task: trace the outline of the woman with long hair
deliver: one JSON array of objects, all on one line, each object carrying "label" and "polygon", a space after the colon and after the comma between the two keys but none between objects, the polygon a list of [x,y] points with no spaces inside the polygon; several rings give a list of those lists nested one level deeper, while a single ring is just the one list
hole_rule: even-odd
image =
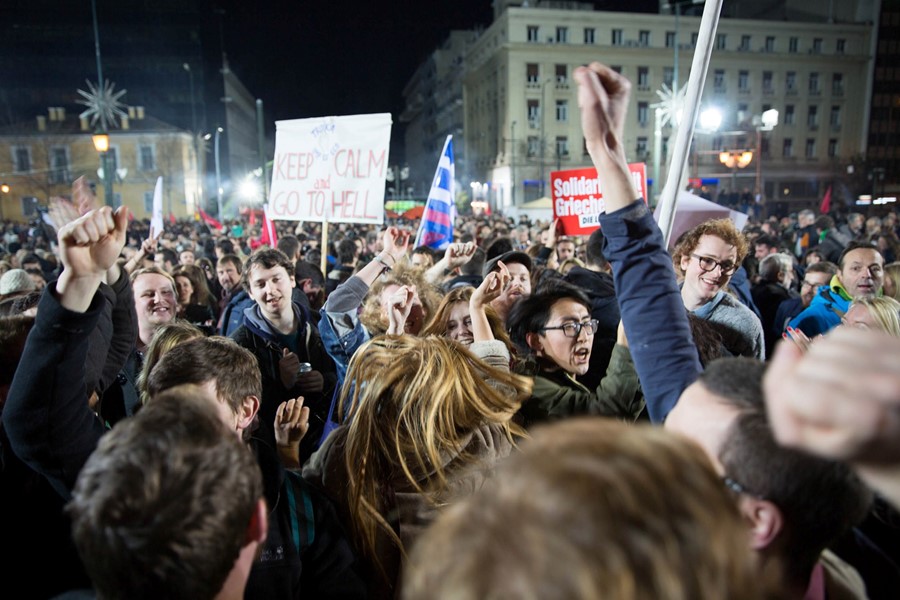
[{"label": "woman with long hair", "polygon": [[351,361],[341,399],[342,424],[327,439],[303,469],[304,477],[325,490],[335,503],[364,561],[371,598],[395,598],[400,571],[410,544],[435,517],[437,512],[455,498],[477,491],[494,464],[511,452],[518,429],[511,420],[530,389],[527,380],[486,364],[458,342],[438,336],[377,336],[358,350]]},{"label": "woman with long hair", "polygon": [[211,296],[203,272],[199,267],[192,265],[179,265],[172,273],[178,293],[178,301],[177,316],[201,328],[207,335],[211,334],[215,324],[215,316],[212,307]]}]

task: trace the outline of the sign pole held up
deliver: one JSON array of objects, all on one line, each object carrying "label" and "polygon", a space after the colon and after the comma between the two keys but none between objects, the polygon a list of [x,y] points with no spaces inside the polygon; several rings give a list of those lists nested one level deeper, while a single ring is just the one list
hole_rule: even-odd
[{"label": "sign pole held up", "polygon": [[321,253],[320,266],[323,276],[326,275],[327,260],[328,252],[328,222],[327,217],[322,221],[322,235],[320,247]]},{"label": "sign pole held up", "polygon": [[683,174],[691,143],[712,51],[723,0],[706,0],[698,34],[698,39],[692,63],[685,99],[682,121],[679,125],[665,185],[660,196],[660,215],[658,223],[668,247],[673,225],[678,192],[683,186]]}]

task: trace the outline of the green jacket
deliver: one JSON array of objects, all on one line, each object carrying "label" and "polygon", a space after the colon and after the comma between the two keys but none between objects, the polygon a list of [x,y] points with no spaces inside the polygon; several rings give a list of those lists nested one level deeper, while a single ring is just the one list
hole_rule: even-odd
[{"label": "green jacket", "polygon": [[614,347],[606,375],[594,391],[589,390],[564,371],[543,371],[534,377],[532,396],[523,405],[519,412],[523,425],[527,428],[537,423],[581,415],[601,415],[633,421],[643,408],[644,403],[637,374],[627,347],[618,344]]}]

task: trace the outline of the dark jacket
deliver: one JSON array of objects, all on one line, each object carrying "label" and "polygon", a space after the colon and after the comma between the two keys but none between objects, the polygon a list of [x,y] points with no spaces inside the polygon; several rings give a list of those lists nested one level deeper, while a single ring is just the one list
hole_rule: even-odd
[{"label": "dark jacket", "polygon": [[585,375],[578,378],[579,382],[590,389],[596,388],[607,371],[617,337],[617,331],[620,315],[612,276],[606,273],[592,271],[575,265],[564,278],[568,282],[574,284],[586,292],[591,302],[591,317],[598,320],[598,330],[594,333],[589,369]]},{"label": "dark jacket", "polygon": [[752,287],[753,299],[760,311],[766,349],[766,357],[771,356],[776,342],[781,336],[781,332],[773,334],[776,315],[778,308],[783,301],[790,299],[791,293],[782,285],[767,281],[762,281]]},{"label": "dark jacket", "polygon": [[255,302],[244,289],[240,289],[230,297],[222,310],[217,328],[219,335],[231,337],[236,330],[243,324],[243,314],[245,309],[254,306]]},{"label": "dark jacket", "polygon": [[325,378],[323,392],[316,394],[303,393],[297,386],[291,389],[285,388],[280,376],[279,364],[286,346],[280,341],[279,336],[262,315],[255,302],[253,307],[246,309],[244,323],[231,337],[241,346],[251,351],[257,359],[262,377],[262,395],[259,413],[260,428],[255,434],[274,448],[275,444],[274,425],[277,408],[280,403],[303,395],[304,405],[310,408],[309,429],[300,444],[300,460],[302,464],[314,451],[323,430],[337,378],[335,366],[325,349],[317,328],[310,319],[310,313],[303,308],[293,303],[295,314],[299,324],[297,334],[302,343],[297,343],[297,354],[300,362],[307,362]]}]

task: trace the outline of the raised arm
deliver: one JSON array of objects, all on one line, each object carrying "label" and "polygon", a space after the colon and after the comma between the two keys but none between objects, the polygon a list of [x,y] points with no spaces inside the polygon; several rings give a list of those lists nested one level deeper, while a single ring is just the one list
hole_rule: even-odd
[{"label": "raised arm", "polygon": [[61,228],[58,235],[63,271],[58,281],[48,286],[42,298],[35,325],[28,339],[3,412],[3,422],[13,451],[27,464],[46,477],[62,495],[67,496],[74,485],[78,473],[104,431],[104,426],[88,406],[84,385],[85,363],[89,334],[96,324],[103,300],[97,292],[103,274],[115,260],[124,244],[127,216],[125,208],[114,213],[105,207],[91,212]]},{"label": "raised arm", "polygon": [[604,253],[611,265],[622,318],[635,368],[639,376],[651,420],[660,424],[674,405],[683,390],[695,380],[701,368],[670,258],[666,251],[662,235],[644,201],[638,198],[628,168],[623,145],[623,132],[631,84],[614,70],[593,62],[589,67],[575,69],[574,76],[579,87],[578,98],[586,144],[602,182],[606,213],[599,217],[605,234]]}]

